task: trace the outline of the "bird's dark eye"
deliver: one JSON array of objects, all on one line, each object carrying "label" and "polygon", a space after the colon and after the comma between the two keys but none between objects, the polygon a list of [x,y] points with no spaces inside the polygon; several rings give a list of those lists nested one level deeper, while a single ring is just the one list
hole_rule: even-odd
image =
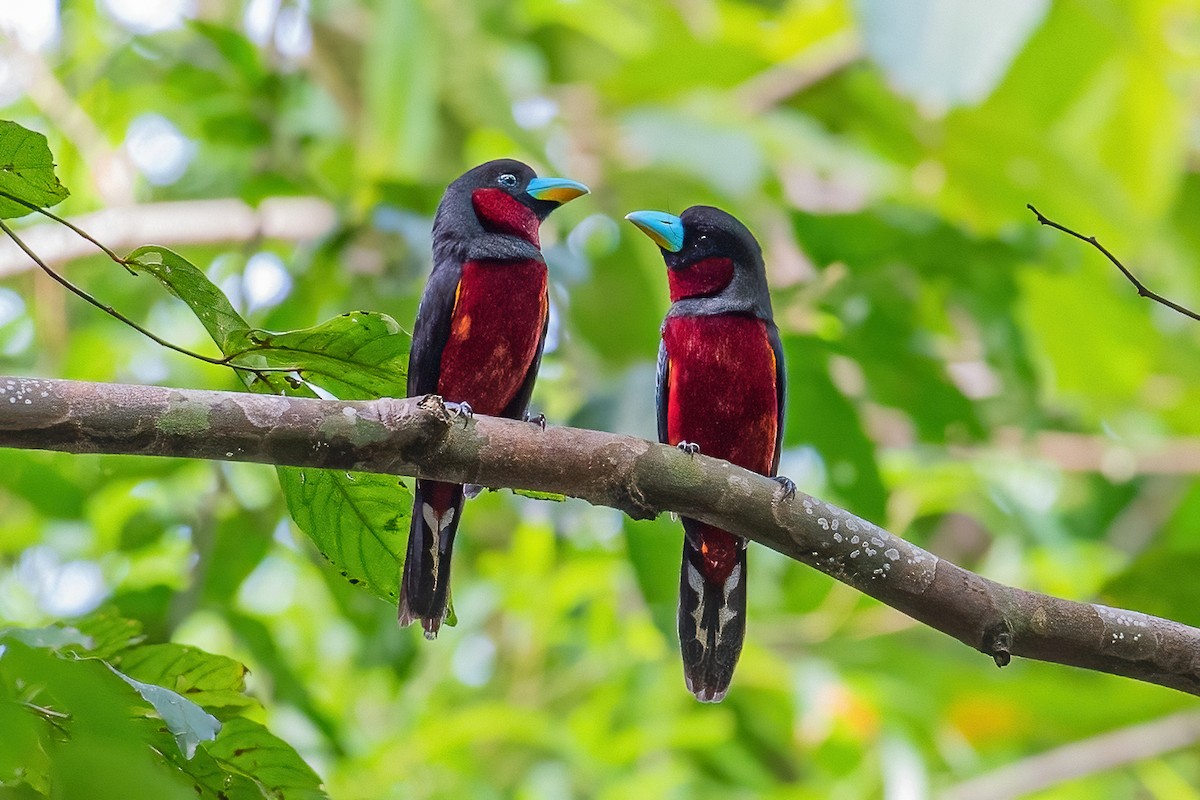
[{"label": "bird's dark eye", "polygon": [[516,176],[510,173],[504,173],[499,176],[497,180],[500,185],[511,188],[516,186],[518,182]]}]

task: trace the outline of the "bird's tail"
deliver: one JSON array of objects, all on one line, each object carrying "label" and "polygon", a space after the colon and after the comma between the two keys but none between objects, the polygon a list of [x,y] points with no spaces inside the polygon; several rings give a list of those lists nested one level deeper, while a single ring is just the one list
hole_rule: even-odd
[{"label": "bird's tail", "polygon": [[746,608],[746,550],[744,540],[708,525],[684,519],[685,534],[681,571],[678,628],[685,679],[688,689],[702,702],[720,702],[727,692],[744,641]]},{"label": "bird's tail", "polygon": [[416,480],[411,526],[401,580],[398,619],[402,627],[420,619],[426,638],[434,639],[448,613],[450,571],[453,541],[460,519],[464,498],[463,485]]}]

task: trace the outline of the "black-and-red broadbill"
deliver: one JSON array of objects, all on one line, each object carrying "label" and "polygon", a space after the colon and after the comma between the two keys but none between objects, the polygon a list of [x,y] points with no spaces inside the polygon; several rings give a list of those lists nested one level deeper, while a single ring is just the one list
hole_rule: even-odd
[{"label": "black-and-red broadbill", "polygon": [[[409,397],[436,393],[449,402],[462,404],[462,411],[520,419],[525,416],[542,356],[548,319],[548,276],[539,241],[539,224],[559,205],[589,192],[584,184],[560,178],[540,178],[524,163],[508,159],[488,162],[469,171],[449,185],[438,208],[433,225],[433,268],[416,315],[406,386]],[[416,480],[411,526],[401,583],[398,615],[401,626],[420,620],[427,638],[434,638],[447,615],[452,547],[464,503],[463,485]]]},{"label": "black-and-red broadbill", "polygon": [[[785,374],[782,347],[773,317],[762,252],[751,232],[734,217],[717,208],[695,205],[678,216],[656,211],[637,211],[626,217],[660,246],[666,263],[672,304],[662,325],[657,377],[657,412],[659,441],[722,459],[767,476],[775,476],[779,462],[785,395]],[[687,688],[701,701],[718,702],[725,696],[742,647],[746,623],[746,539],[686,517],[678,613],[678,629]],[[785,492],[794,493],[794,485],[787,478],[778,478]]]}]

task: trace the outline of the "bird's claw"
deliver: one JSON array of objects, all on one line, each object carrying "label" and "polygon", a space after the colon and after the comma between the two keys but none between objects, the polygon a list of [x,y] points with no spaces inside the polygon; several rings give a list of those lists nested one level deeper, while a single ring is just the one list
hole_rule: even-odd
[{"label": "bird's claw", "polygon": [[474,413],[471,405],[467,402],[449,403],[448,405],[454,417],[461,417],[464,421],[464,428],[466,428],[471,419],[473,419]]},{"label": "bird's claw", "polygon": [[696,442],[682,441],[677,444],[677,448],[690,456],[693,456],[700,451],[700,447]]},{"label": "bird's claw", "polygon": [[796,484],[789,478],[785,476],[776,476],[771,478],[783,488],[783,499],[793,499],[797,490]]},{"label": "bird's claw", "polygon": [[525,422],[526,422],[538,425],[543,432],[546,428],[546,419],[544,414],[540,413],[536,415],[532,415],[528,412],[525,412],[523,417]]}]

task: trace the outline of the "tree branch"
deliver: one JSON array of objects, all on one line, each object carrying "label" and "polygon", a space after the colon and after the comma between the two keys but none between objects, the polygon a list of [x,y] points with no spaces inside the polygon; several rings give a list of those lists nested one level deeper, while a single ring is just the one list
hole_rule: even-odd
[{"label": "tree branch", "polygon": [[350,402],[138,386],[0,377],[0,446],[69,452],[174,456],[374,472],[563,493],[644,519],[669,510],[736,532],[813,567],[992,657],[1001,667],[1015,655],[1127,676],[1200,696],[1200,629],[1139,613],[1069,601],[998,584],[941,559],[837,507],[800,492],[786,500],[778,483],[722,461],[627,436],[561,427],[540,428],[527,423],[481,416],[463,423],[436,397]]},{"label": "tree branch", "polygon": [[941,800],[1006,800],[1035,793],[1066,781],[1114,770],[1136,762],[1193,746],[1200,740],[1200,713],[1188,711],[1105,733],[1008,764],[993,771],[958,784],[941,795]]},{"label": "tree branch", "polygon": [[1093,236],[1086,236],[1074,230],[1047,218],[1031,204],[1027,204],[1027,208],[1035,215],[1039,224],[1053,228],[1091,245],[1107,258],[1130,282],[1135,288],[1139,296],[1150,299],[1185,316],[1200,322],[1200,314],[1174,302],[1148,289],[1130,270]]}]

